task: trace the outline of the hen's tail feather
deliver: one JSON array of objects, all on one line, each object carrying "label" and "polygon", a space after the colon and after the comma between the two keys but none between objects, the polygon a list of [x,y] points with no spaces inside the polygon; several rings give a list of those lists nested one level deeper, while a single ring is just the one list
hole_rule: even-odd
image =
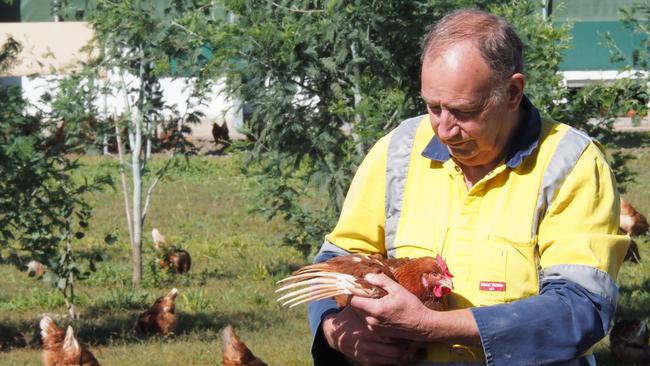
[{"label": "hen's tail feather", "polygon": [[309,270],[311,271],[301,271],[288,277],[281,280],[277,281],[278,284],[288,282],[293,282],[299,280],[318,277],[321,278],[325,277],[336,278],[340,278],[344,276],[354,278],[353,276],[346,274],[328,271]]},{"label": "hen's tail feather", "polygon": [[336,275],[329,273],[325,273],[322,275],[316,274],[304,277],[294,282],[285,285],[276,290],[276,292],[284,291],[288,289],[315,284],[339,284],[343,285],[344,283],[356,285],[357,284],[356,279],[352,276],[342,274]]},{"label": "hen's tail feather", "polygon": [[[332,298],[336,296],[343,295],[341,292],[330,292],[332,293],[322,295],[320,296],[312,296],[296,302],[289,305],[288,304],[289,308],[292,308],[299,305],[313,301],[324,300],[322,299]],[[282,305],[284,305],[288,303],[288,302],[284,304]]]},{"label": "hen's tail feather", "polygon": [[293,307],[306,302],[334,297],[340,295],[351,295],[367,297],[378,297],[380,292],[375,288],[367,288],[361,285],[354,276],[346,274],[331,272],[314,272],[305,274],[296,274],[280,282],[289,282],[277,290],[275,293],[293,289],[276,300],[278,301],[286,301],[281,305],[289,305]]},{"label": "hen's tail feather", "polygon": [[310,301],[314,301],[328,298],[345,294],[339,290],[324,290],[316,293],[308,293],[289,300],[284,302],[282,305],[285,306],[289,305],[289,307],[293,307]]},{"label": "hen's tail feather", "polygon": [[305,294],[313,294],[324,291],[328,291],[345,290],[342,286],[339,286],[337,282],[327,283],[322,283],[318,282],[313,286],[308,286],[289,292],[277,299],[278,302],[291,297],[301,296]]}]

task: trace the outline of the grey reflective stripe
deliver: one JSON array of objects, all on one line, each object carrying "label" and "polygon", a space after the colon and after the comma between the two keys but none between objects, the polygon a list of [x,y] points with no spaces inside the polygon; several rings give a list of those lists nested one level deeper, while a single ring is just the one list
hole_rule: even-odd
[{"label": "grey reflective stripe", "polygon": [[447,363],[431,362],[423,361],[416,364],[414,365],[417,366],[483,366],[486,364],[484,363],[479,363],[473,362],[475,363],[465,362],[455,362]]},{"label": "grey reflective stripe", "polygon": [[386,165],[386,182],[385,213],[386,219],[384,228],[385,244],[385,248],[388,256],[392,258],[395,254],[395,248],[394,244],[397,227],[401,216],[403,197],[414,138],[416,132],[421,120],[425,116],[419,116],[404,121],[398,126],[391,137],[388,147]]},{"label": "grey reflective stripe", "polygon": [[615,307],[618,299],[618,288],[614,281],[609,274],[591,266],[570,264],[561,264],[548,267],[542,270],[541,281],[567,280],[575,283],[581,286],[590,292],[604,297],[612,303]]},{"label": "grey reflective stripe", "polygon": [[575,129],[570,127],[559,143],[544,173],[536,207],[536,214],[533,219],[532,230],[532,237],[536,238],[541,220],[544,216],[554,197],[556,192],[562,184],[573,168],[585,149],[589,144],[591,140],[587,135]]},{"label": "grey reflective stripe", "polygon": [[351,252],[345,250],[337,246],[326,240],[325,240],[321,247],[319,251],[316,255],[315,258],[324,253],[325,252],[330,252],[335,253],[339,255],[344,255],[351,254]]},{"label": "grey reflective stripe", "polygon": [[[586,355],[579,358],[568,361],[556,363],[552,365],[559,366],[597,366],[595,358],[596,357],[592,354]],[[422,361],[424,362],[417,363],[416,366],[470,366],[485,365],[485,363],[466,363],[460,362],[444,363],[432,362]]]}]

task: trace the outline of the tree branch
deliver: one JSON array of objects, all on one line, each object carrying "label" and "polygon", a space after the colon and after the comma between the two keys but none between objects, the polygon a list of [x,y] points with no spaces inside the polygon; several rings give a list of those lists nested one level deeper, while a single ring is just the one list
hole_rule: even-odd
[{"label": "tree branch", "polygon": [[130,211],[128,189],[126,179],[126,175],[124,166],[126,165],[124,158],[122,141],[121,140],[121,134],[119,130],[117,119],[114,124],[116,133],[117,146],[119,162],[119,167],[125,204],[126,217],[128,225],[130,243],[133,244],[133,232],[132,221],[130,215]]}]

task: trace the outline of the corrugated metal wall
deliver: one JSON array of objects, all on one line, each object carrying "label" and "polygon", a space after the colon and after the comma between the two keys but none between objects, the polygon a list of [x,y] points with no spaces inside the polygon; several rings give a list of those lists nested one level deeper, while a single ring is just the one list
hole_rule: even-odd
[{"label": "corrugated metal wall", "polygon": [[[13,4],[9,5],[0,1],[0,22],[45,22],[52,21],[55,19],[51,13],[53,0],[14,0]],[[84,16],[96,8],[96,0],[67,0],[67,4],[64,19],[64,21],[79,21],[84,20]],[[170,4],[172,0],[149,0],[142,3],[151,4],[155,11],[161,14],[166,7]]]},{"label": "corrugated metal wall", "polygon": [[636,0],[552,0],[552,15],[559,22],[573,22],[571,49],[566,52],[564,62],[560,65],[561,70],[614,70],[623,65],[610,62],[610,50],[603,42],[603,35],[609,32],[620,49],[629,57],[642,38],[642,36],[625,29],[620,21],[619,8],[632,5]]}]

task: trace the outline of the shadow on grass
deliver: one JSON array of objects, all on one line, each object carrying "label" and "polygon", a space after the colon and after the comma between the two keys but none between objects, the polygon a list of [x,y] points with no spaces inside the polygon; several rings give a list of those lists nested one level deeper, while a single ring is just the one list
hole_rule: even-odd
[{"label": "shadow on grass", "polygon": [[[126,343],[141,343],[149,338],[158,339],[171,339],[187,335],[199,333],[208,337],[214,336],[216,338],[222,328],[228,324],[232,324],[238,327],[249,328],[271,327],[281,321],[267,317],[260,317],[256,311],[244,311],[224,313],[216,312],[177,313],[178,321],[175,334],[166,337],[158,336],[137,336],[134,330],[135,321],[142,310],[133,310],[117,311],[113,309],[99,308],[89,308],[84,311],[82,318],[75,325],[63,320],[57,320],[57,324],[63,328],[69,324],[73,326],[76,338],[83,343],[92,346],[108,345],[115,342]],[[17,348],[29,347],[42,348],[42,341],[40,335],[39,318],[32,321],[24,320],[18,322],[4,323],[0,325],[0,352],[5,352]]]},{"label": "shadow on grass", "polygon": [[648,308],[648,303],[650,303],[650,279],[646,279],[641,285],[633,286],[628,286],[624,285],[619,288],[619,299],[616,316],[617,319],[642,319],[650,317],[650,312]]},{"label": "shadow on grass", "polygon": [[617,145],[620,148],[639,148],[646,147],[650,146],[650,133],[646,132],[617,132],[618,136]]}]

